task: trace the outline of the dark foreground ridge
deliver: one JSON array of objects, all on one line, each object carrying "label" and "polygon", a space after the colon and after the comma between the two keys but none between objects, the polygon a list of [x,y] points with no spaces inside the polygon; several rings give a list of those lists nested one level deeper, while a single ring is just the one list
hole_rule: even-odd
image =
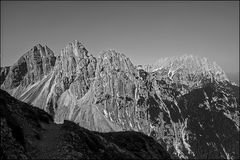
[{"label": "dark foreground ridge", "polygon": [[43,110],[20,101],[14,98],[4,91],[0,89],[0,107],[1,129],[1,134],[0,159],[170,159],[170,157],[163,147],[152,138],[141,133],[132,131],[101,133],[87,130],[72,122],[66,121],[62,124],[55,124],[51,116]]}]

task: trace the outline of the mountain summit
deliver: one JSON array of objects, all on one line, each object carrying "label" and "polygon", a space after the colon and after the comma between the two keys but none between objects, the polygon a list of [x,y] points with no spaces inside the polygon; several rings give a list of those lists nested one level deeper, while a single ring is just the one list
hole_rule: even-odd
[{"label": "mountain summit", "polygon": [[22,56],[19,59],[16,63],[12,65],[9,71],[9,74],[7,75],[3,84],[3,89],[13,89],[17,87],[19,87],[19,85],[26,87],[31,84],[33,84],[38,81],[42,79],[44,76],[49,74],[52,69],[55,65],[56,58],[54,55],[53,51],[51,50],[46,46],[43,47],[42,45],[38,44]]},{"label": "mountain summit", "polygon": [[[190,80],[195,78],[196,80],[197,78],[199,79],[207,77],[221,81],[227,80],[228,82],[228,79],[225,73],[221,68],[221,67],[214,62],[210,62],[207,58],[201,58],[197,56],[189,55],[185,55],[178,57],[174,57],[161,59],[156,63],[155,68],[154,70],[165,69],[169,69],[169,73],[168,73],[170,77],[173,77],[175,72],[177,73],[182,72],[185,72],[192,75],[191,77],[189,77]],[[184,73],[180,76],[182,77],[185,76]],[[196,77],[198,76],[203,76],[201,77]],[[194,78],[193,74],[194,75],[196,76]]]}]

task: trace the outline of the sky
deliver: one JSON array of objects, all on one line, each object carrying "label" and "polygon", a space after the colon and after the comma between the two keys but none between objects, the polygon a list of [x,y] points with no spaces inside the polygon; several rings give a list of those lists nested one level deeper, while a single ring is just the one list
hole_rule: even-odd
[{"label": "sky", "polygon": [[123,53],[130,58],[134,65],[143,64],[152,64],[161,58],[181,55],[186,54],[190,54],[208,58],[210,61],[214,61],[222,67],[227,72],[239,72],[239,2],[235,1],[181,1],[170,2],[162,1],[117,2],[103,1],[94,2],[80,1],[47,1],[43,2],[37,1],[17,1],[13,2],[1,1],[1,52],[2,56],[1,63],[2,66],[11,65],[17,61],[19,57],[28,51],[35,45],[39,43],[47,46],[54,51],[55,55],[59,55],[61,50],[70,42],[74,40],[80,40],[89,52],[89,53],[97,57],[101,51],[108,49],[113,49],[118,52]]}]

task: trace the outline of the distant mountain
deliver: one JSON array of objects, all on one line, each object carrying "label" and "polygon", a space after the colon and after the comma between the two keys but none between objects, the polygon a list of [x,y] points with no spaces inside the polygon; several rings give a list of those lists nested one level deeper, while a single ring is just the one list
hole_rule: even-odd
[{"label": "distant mountain", "polygon": [[60,125],[54,124],[51,116],[42,110],[19,101],[12,97],[4,91],[0,89],[0,101],[1,135],[0,158],[3,159],[105,159],[170,159],[169,154],[152,138],[141,133],[130,131],[106,133],[101,133],[90,131],[81,127],[70,121],[64,121],[64,123]]},{"label": "distant mountain", "polygon": [[149,72],[152,72],[156,71],[161,72],[161,76],[167,77],[172,80],[176,83],[183,83],[191,87],[200,85],[201,86],[204,80],[209,79],[212,81],[216,80],[217,81],[230,81],[225,73],[221,68],[221,67],[214,62],[210,62],[207,58],[201,58],[197,56],[189,55],[182,55],[184,56],[162,58],[162,59],[158,60],[158,62],[153,65],[149,66],[144,66],[144,68],[141,68]]},{"label": "distant mountain", "polygon": [[239,74],[240,73],[236,72],[232,73],[234,72],[230,73],[228,71],[227,76],[228,76],[230,81],[235,82],[239,87]]},{"label": "distant mountain", "polygon": [[[160,65],[155,65],[147,66],[147,69],[143,66],[138,66],[146,85],[149,92],[148,96],[142,97],[142,102],[149,102],[149,116],[152,123],[151,131],[151,135],[160,141],[161,144],[167,144],[167,149],[171,155],[175,155],[182,158],[213,159],[237,159],[239,156],[239,142],[238,138],[239,134],[239,87],[232,84],[220,67],[213,63],[209,62],[204,64],[208,60],[197,57],[185,55],[181,57],[168,58],[160,61]],[[232,131],[228,132],[231,127]],[[228,129],[223,129],[227,126]],[[148,70],[147,72],[142,69]]]},{"label": "distant mountain", "polygon": [[[202,58],[190,55],[185,55],[178,57],[172,57],[159,60],[156,64],[145,66],[139,66],[135,67],[130,60],[124,54],[111,50],[104,51],[96,58],[88,53],[87,49],[79,41],[74,41],[66,46],[62,51],[59,57],[55,57],[50,49],[41,49],[45,47],[36,46],[16,62],[9,70],[2,83],[1,88],[5,90],[18,99],[25,102],[36,106],[50,113],[56,123],[63,123],[65,119],[72,121],[89,130],[104,132],[123,131],[133,130],[138,131],[155,138],[170,154],[172,158],[182,158],[186,159],[190,158],[203,159],[209,158],[222,159],[235,159],[239,157],[239,86],[234,85],[228,78],[224,71],[215,63],[209,62],[206,58]],[[45,62],[43,59],[49,59]]]}]

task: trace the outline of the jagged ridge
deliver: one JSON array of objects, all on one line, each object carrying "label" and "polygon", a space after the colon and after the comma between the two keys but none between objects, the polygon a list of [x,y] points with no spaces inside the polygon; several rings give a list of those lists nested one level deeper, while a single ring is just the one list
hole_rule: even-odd
[{"label": "jagged ridge", "polygon": [[149,72],[159,71],[162,75],[160,76],[165,76],[169,78],[175,82],[176,83],[181,83],[185,84],[189,86],[194,86],[194,85],[198,86],[205,82],[204,81],[208,79],[212,82],[214,81],[212,80],[223,81],[229,81],[226,74],[225,73],[220,66],[215,63],[216,62],[211,62],[205,58],[201,58],[197,56],[189,55],[185,55],[178,57],[180,56],[162,58],[155,63],[154,65],[141,67]]}]

